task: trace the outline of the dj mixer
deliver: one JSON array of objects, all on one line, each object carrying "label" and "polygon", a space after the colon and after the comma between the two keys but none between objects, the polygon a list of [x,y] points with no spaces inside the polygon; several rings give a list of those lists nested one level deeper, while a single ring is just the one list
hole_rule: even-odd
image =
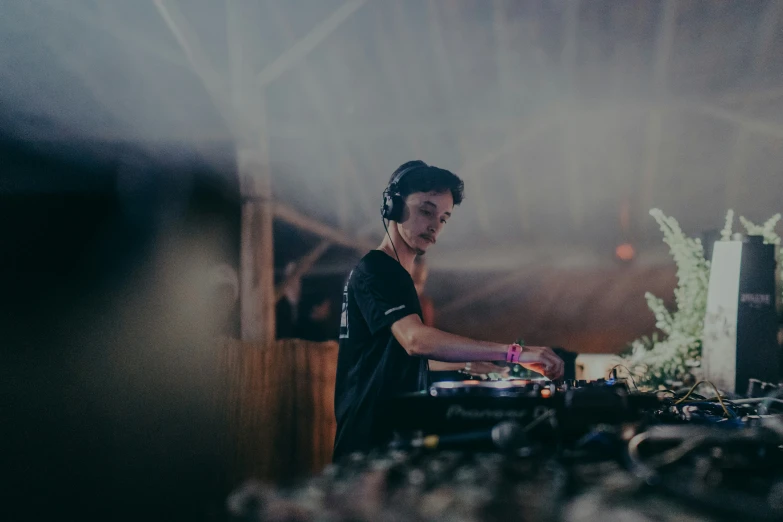
[{"label": "dj mixer", "polygon": [[[574,440],[598,424],[619,425],[640,420],[646,412],[660,405],[660,399],[654,395],[631,393],[624,381],[610,380],[586,381],[559,381],[518,379],[498,381],[459,381],[434,383],[427,391],[399,396],[389,402],[385,420],[402,441],[418,435],[451,436],[452,444],[457,444],[459,434],[480,438],[480,433],[504,422],[508,440],[488,440],[486,444],[464,444],[477,449],[486,449],[490,443],[496,447],[519,445],[531,438],[551,442],[566,442]],[[524,442],[518,433],[525,433]]]}]

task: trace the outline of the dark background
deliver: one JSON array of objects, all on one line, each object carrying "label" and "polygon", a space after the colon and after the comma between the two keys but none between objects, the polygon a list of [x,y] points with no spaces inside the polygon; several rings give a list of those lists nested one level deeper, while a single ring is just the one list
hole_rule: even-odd
[{"label": "dark background", "polygon": [[[215,347],[198,309],[185,311],[173,288],[200,288],[198,276],[188,273],[188,253],[206,251],[211,261],[238,264],[239,202],[236,180],[221,178],[195,164],[162,165],[129,148],[73,144],[31,144],[1,136],[0,212],[2,315],[2,380],[8,416],[2,423],[4,447],[10,466],[4,465],[12,511],[6,520],[33,520],[46,516],[108,519],[203,518],[205,513],[219,514],[225,497],[223,432],[217,402],[219,388]],[[236,313],[229,328],[238,329]]]}]

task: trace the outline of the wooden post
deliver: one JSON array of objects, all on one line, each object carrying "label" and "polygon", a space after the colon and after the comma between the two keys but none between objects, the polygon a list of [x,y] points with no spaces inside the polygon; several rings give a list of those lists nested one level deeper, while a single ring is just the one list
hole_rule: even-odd
[{"label": "wooden post", "polygon": [[241,228],[241,295],[241,336],[244,341],[262,341],[266,347],[275,340],[274,262],[273,233],[274,208],[271,198],[271,185],[267,162],[263,160],[261,151],[254,149],[238,149],[237,154],[237,164],[241,181],[243,198]]},{"label": "wooden post", "polygon": [[240,280],[240,302],[241,338],[268,347],[274,342],[276,330],[275,325],[273,225],[274,210],[269,157],[268,132],[266,121],[265,91],[252,88],[252,80],[247,74],[247,63],[245,54],[248,48],[241,37],[246,18],[241,5],[234,2],[226,2],[226,27],[229,56],[229,71],[232,112],[242,116],[243,123],[237,136],[236,161],[242,196]]}]

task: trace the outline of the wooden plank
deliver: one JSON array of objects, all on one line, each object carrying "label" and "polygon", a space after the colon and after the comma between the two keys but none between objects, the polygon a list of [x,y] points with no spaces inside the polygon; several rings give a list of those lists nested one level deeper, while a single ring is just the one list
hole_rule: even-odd
[{"label": "wooden plank", "polygon": [[294,281],[298,280],[307,273],[310,269],[332,244],[329,240],[323,240],[306,255],[298,261],[294,270],[286,279],[275,288],[275,302],[279,301],[283,296],[287,287]]},{"label": "wooden plank", "polygon": [[223,117],[232,132],[241,132],[241,125],[236,115],[225,103],[226,86],[220,76],[208,61],[201,47],[198,37],[183,15],[172,2],[165,3],[161,0],[153,0],[155,7],[186,56],[193,70],[202,82],[213,103]]},{"label": "wooden plank", "polygon": [[355,239],[340,231],[328,226],[317,220],[308,217],[302,214],[290,207],[282,203],[278,202],[274,204],[274,216],[279,219],[297,227],[304,231],[309,232],[329,241],[336,244],[351,248],[363,253],[374,248],[378,245],[368,241]]},{"label": "wooden plank", "polygon": [[274,342],[276,334],[276,324],[274,282],[274,259],[273,226],[274,216],[272,202],[262,202],[260,212],[260,241],[258,245],[258,257],[257,272],[259,276],[259,290],[261,301],[259,338],[267,344]]},{"label": "wooden plank", "polygon": [[366,0],[348,0],[337,9],[328,17],[314,28],[304,37],[297,42],[275,60],[264,68],[257,76],[257,82],[262,87],[267,85],[295,66],[319,45],[347,19],[364,4]]},{"label": "wooden plank", "polygon": [[256,342],[228,342],[219,347],[224,390],[221,396],[225,406],[227,429],[226,444],[235,450],[229,457],[229,480],[238,483],[251,478],[277,483],[307,476],[320,472],[331,460],[335,434],[333,403],[338,345],[334,341],[319,343],[292,339],[275,342],[269,346]]}]

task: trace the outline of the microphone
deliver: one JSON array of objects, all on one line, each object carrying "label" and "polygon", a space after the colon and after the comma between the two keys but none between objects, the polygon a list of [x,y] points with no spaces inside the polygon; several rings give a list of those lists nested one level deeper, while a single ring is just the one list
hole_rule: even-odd
[{"label": "microphone", "polygon": [[416,438],[406,441],[395,441],[392,446],[396,449],[409,449],[421,448],[429,450],[442,449],[468,450],[495,449],[507,452],[524,446],[528,440],[523,429],[516,422],[506,421],[497,424],[493,428],[486,430],[440,435],[430,435]]}]

